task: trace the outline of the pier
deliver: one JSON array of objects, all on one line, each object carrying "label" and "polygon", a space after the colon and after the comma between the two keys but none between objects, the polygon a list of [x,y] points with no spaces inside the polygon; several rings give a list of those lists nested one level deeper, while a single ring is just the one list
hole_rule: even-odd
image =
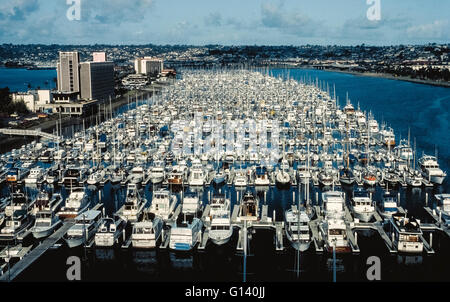
[{"label": "pier", "polygon": [[41,137],[54,141],[59,141],[61,138],[55,135],[48,133],[40,131],[40,129],[32,130],[16,129],[0,128],[0,133],[7,135],[24,136],[28,136]]},{"label": "pier", "polygon": [[31,265],[37,260],[49,249],[55,245],[74,224],[74,222],[65,222],[58,230],[34,248],[31,252],[26,255],[8,271],[3,274],[0,278],[0,281],[12,281]]}]

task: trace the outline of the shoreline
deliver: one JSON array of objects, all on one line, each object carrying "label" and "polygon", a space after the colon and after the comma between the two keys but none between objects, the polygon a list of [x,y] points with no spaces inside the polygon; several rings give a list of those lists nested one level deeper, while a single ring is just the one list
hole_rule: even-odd
[{"label": "shoreline", "polygon": [[396,76],[389,74],[383,73],[363,72],[347,71],[331,69],[322,69],[322,70],[331,72],[335,72],[349,74],[357,76],[369,77],[378,78],[382,78],[392,80],[402,81],[415,83],[418,84],[429,85],[433,86],[440,87],[450,88],[450,82],[442,82],[429,80],[415,79],[408,77],[400,76]]},{"label": "shoreline", "polygon": [[381,78],[392,80],[402,81],[414,83],[439,87],[450,88],[450,82],[437,81],[429,80],[415,79],[410,77],[400,76],[396,76],[389,74],[385,73],[365,72],[360,72],[347,70],[343,70],[330,68],[325,68],[319,69],[314,67],[310,65],[294,66],[287,66],[281,64],[277,65],[268,65],[269,67],[277,69],[297,69],[314,70],[332,72],[348,74],[358,76],[368,77]]}]

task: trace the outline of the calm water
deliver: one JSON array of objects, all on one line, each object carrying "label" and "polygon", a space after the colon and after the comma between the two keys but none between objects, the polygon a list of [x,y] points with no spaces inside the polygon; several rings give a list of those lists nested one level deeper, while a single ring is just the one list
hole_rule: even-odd
[{"label": "calm water", "polygon": [[[67,267],[65,263],[68,256],[77,255],[83,258],[82,279],[93,281],[134,281],[241,281],[243,277],[243,257],[235,254],[237,239],[237,230],[228,245],[220,247],[209,244],[204,252],[195,251],[182,256],[165,251],[86,250],[82,249],[70,250],[64,247],[58,250],[49,251],[23,274],[18,280],[65,280]],[[394,128],[396,135],[407,138],[409,128],[412,140],[415,136],[419,156],[423,151],[434,155],[435,145],[439,151],[439,161],[444,170],[450,171],[450,145],[448,117],[450,106],[450,89],[377,78],[360,77],[346,74],[311,70],[273,70],[273,75],[289,76],[298,80],[307,79],[329,82],[330,92],[334,84],[342,106],[345,102],[346,91],[356,107],[358,101],[362,110],[371,111],[379,122],[383,121]],[[337,281],[366,281],[366,258],[375,255],[381,257],[382,281],[450,281],[447,271],[450,267],[450,260],[447,255],[450,250],[450,239],[436,233],[433,237],[433,245],[437,255],[418,257],[390,256],[383,241],[375,234],[359,234],[358,241],[361,251],[361,255],[338,258],[337,265]],[[250,244],[250,255],[247,261],[247,281],[298,281],[295,269],[298,261],[296,252],[289,248],[282,254],[276,253],[273,244],[273,232],[258,230],[252,237]],[[313,248],[300,256],[300,281],[332,281],[332,263],[329,255],[315,255]],[[423,210],[426,192],[431,196],[436,193],[444,191],[450,192],[448,178],[441,188],[415,189],[400,189],[401,199],[401,206],[426,222],[427,217]],[[283,211],[291,205],[293,191],[297,199],[305,194],[296,188],[282,190],[272,187],[259,190],[259,194],[262,199],[265,193],[266,201],[269,206],[269,217],[276,210],[276,220],[282,220]],[[124,188],[116,187],[107,184],[100,192],[95,188],[89,188],[93,203],[101,200],[104,204],[107,213],[112,213],[123,204]],[[221,190],[228,193],[234,205],[238,197],[235,189],[224,186]],[[208,193],[218,189],[211,187],[199,191],[206,205]],[[321,197],[316,198],[317,188],[311,188],[311,197],[314,204],[321,204]],[[145,195],[151,201],[152,186],[148,185],[145,189]],[[379,200],[381,192],[379,188],[374,193],[375,199]]]},{"label": "calm water", "polygon": [[30,70],[19,68],[0,68],[0,88],[9,87],[11,92],[25,92],[29,90],[28,85],[30,84],[32,89],[36,89],[39,87],[42,89],[52,89],[56,87],[56,85],[53,79],[57,77],[56,69],[44,70]]}]

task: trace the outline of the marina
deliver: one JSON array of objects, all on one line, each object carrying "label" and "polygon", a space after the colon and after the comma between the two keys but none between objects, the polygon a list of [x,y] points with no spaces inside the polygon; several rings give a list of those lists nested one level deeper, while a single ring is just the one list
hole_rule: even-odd
[{"label": "marina", "polygon": [[[13,280],[50,249],[54,252],[74,249],[94,252],[108,247],[121,253],[150,252],[190,255],[194,253],[209,253],[212,247],[232,250],[232,255],[246,259],[258,253],[254,242],[260,233],[269,232],[272,242],[263,246],[282,258],[294,253],[298,263],[303,253],[339,259],[352,255],[358,257],[366,252],[360,242],[376,236],[383,244],[387,254],[429,258],[441,251],[433,243],[433,237],[442,236],[450,241],[450,229],[446,221],[446,195],[433,194],[446,183],[447,174],[440,166],[439,157],[418,153],[411,133],[407,138],[397,137],[393,129],[353,103],[348,96],[343,100],[336,96],[335,88],[323,82],[304,81],[272,76],[262,70],[226,70],[184,70],[178,80],[150,98],[137,100],[134,107],[93,126],[68,136],[54,133],[1,156],[2,194],[2,218],[0,240],[7,242],[5,248],[28,249],[21,252],[17,263],[10,265],[8,252],[2,267],[2,281]],[[40,191],[52,195],[61,194],[65,205],[56,213],[63,221],[48,238],[33,239],[32,228],[36,215],[32,210]],[[108,217],[121,229],[112,229],[112,244],[97,244],[97,237]],[[95,221],[78,220],[81,242],[62,240],[77,219],[90,213]],[[402,207],[411,194],[420,190],[421,205],[410,211]],[[426,220],[415,218],[418,209],[426,214]],[[283,204],[276,204],[276,196],[282,196]],[[384,198],[385,193],[392,193],[395,199]]]}]

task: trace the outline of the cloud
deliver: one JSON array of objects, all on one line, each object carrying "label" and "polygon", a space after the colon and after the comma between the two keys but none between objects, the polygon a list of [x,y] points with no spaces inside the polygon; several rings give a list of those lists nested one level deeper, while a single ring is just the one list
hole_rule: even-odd
[{"label": "cloud", "polygon": [[148,18],[148,14],[151,9],[153,9],[154,4],[154,0],[129,0],[125,1],[121,0],[97,0],[93,1],[82,1],[81,7],[82,17],[81,15],[82,21],[107,24],[118,24],[126,22],[138,22]]},{"label": "cloud", "polygon": [[218,27],[222,25],[222,17],[220,13],[218,12],[212,12],[205,17],[204,20],[205,25],[208,26]]},{"label": "cloud", "polygon": [[320,23],[299,12],[287,12],[283,10],[283,2],[280,2],[276,5],[266,2],[261,5],[261,21],[263,26],[278,30],[283,33],[293,35],[300,37],[308,37],[317,36],[320,32],[324,30]]},{"label": "cloud", "polygon": [[0,19],[6,20],[23,20],[29,15],[39,9],[39,5],[38,0],[3,0],[0,4]]},{"label": "cloud", "polygon": [[380,21],[370,21],[365,16],[349,19],[344,22],[342,26],[335,28],[334,36],[342,39],[349,40],[372,43],[377,43],[377,41],[393,41],[397,40],[399,41],[403,39],[405,29],[412,24],[411,19],[401,15],[392,16],[385,14]]},{"label": "cloud", "polygon": [[450,35],[450,24],[448,20],[437,20],[428,24],[416,25],[408,27],[406,30],[407,35],[411,38],[422,39],[449,39]]}]

